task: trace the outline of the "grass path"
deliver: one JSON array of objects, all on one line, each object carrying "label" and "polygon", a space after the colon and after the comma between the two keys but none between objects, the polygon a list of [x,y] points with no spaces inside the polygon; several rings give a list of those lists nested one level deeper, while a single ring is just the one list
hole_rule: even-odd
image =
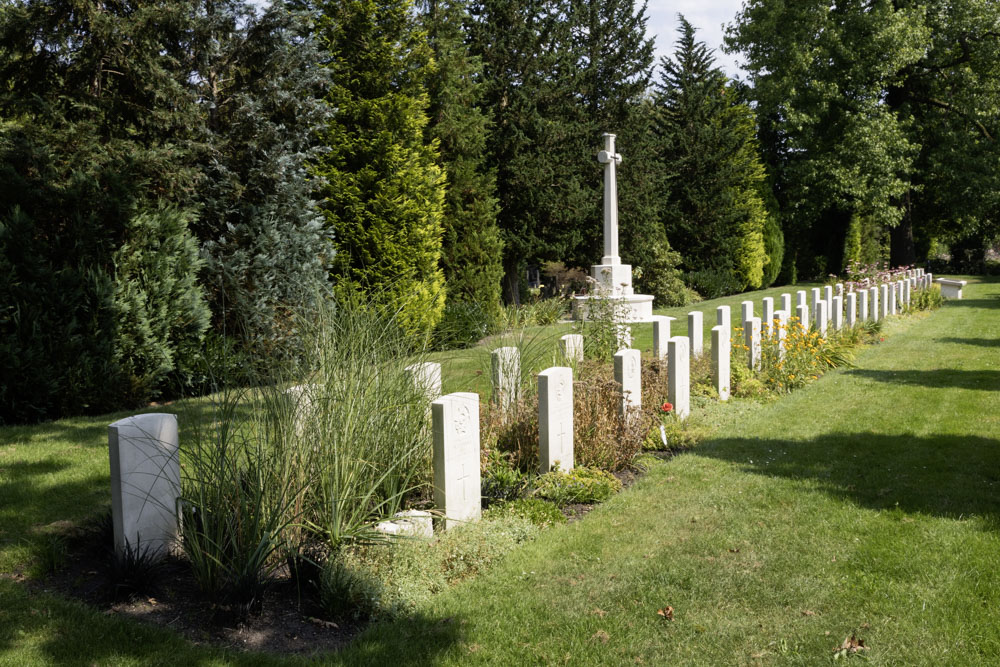
[{"label": "grass path", "polygon": [[[872,647],[863,658],[874,664],[997,664],[1000,660],[1000,454],[1000,282],[970,284],[963,299],[925,317],[890,322],[885,343],[863,351],[856,369],[832,373],[790,396],[768,404],[742,403],[711,413],[720,425],[713,439],[692,452],[655,466],[645,478],[577,523],[547,531],[537,541],[516,550],[493,572],[441,595],[415,619],[373,627],[343,654],[319,657],[317,662],[335,664],[824,664],[833,660],[833,647],[854,631]],[[86,516],[107,490],[106,417],[63,421],[40,427],[1,430],[0,462],[0,664],[284,664],[300,662],[193,647],[171,633],[106,616],[54,596],[29,594],[9,573],[31,555],[27,538],[37,524]],[[675,610],[672,623],[656,613],[669,605]]]},{"label": "grass path", "polygon": [[[637,485],[596,510],[583,522],[554,530],[512,555],[500,569],[439,599],[421,622],[388,625],[372,630],[343,659],[347,662],[481,664],[823,664],[834,659],[833,648],[855,631],[871,646],[864,658],[874,664],[998,664],[1000,658],[1000,441],[997,437],[1000,414],[1000,284],[971,284],[963,302],[953,302],[930,316],[890,325],[886,342],[862,353],[857,369],[829,374],[818,382],[720,429],[714,441],[658,467]],[[668,623],[656,611],[672,605],[676,619]]]}]

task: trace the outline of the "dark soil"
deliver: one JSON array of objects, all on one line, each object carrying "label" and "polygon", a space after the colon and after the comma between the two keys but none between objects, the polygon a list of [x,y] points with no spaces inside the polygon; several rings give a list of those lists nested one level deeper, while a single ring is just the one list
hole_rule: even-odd
[{"label": "dark soil", "polygon": [[310,593],[286,574],[278,577],[259,601],[250,606],[225,604],[201,594],[186,562],[174,557],[163,559],[150,576],[146,577],[140,592],[126,590],[114,581],[111,552],[101,531],[85,529],[72,532],[65,540],[68,548],[63,566],[43,579],[25,581],[29,586],[80,600],[106,613],[119,615],[174,630],[195,644],[208,644],[239,650],[280,654],[307,654],[336,650],[344,646],[364,628],[358,624],[335,623],[321,619],[321,613]]}]

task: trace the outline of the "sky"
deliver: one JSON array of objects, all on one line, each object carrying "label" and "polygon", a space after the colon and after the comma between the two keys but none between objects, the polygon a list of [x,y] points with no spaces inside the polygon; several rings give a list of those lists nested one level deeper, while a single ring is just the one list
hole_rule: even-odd
[{"label": "sky", "polygon": [[732,78],[740,74],[735,56],[730,56],[722,52],[723,24],[732,22],[742,6],[742,0],[648,0],[647,12],[649,17],[646,33],[656,36],[656,61],[659,62],[660,56],[672,55],[678,27],[677,14],[682,14],[696,29],[696,39],[705,42],[708,47],[714,49],[717,64]]}]

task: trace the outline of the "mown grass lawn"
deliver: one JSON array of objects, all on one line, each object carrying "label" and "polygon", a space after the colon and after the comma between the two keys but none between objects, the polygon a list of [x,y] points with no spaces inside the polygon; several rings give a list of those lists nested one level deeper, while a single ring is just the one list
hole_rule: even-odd
[{"label": "mown grass lawn", "polygon": [[[315,658],[333,664],[827,664],[844,638],[855,632],[871,649],[845,659],[881,664],[1000,664],[1000,452],[1000,282],[970,284],[964,298],[929,315],[889,321],[885,343],[863,350],[854,369],[834,372],[791,395],[769,403],[742,402],[710,410],[716,433],[694,451],[657,465],[640,482],[572,525],[554,528],[512,553],[499,567],[438,597],[414,619],[374,626],[343,653]],[[295,661],[192,647],[169,632],[115,619],[49,595],[33,595],[10,575],[31,566],[41,526],[59,520],[79,521],[107,502],[106,426],[116,415],[0,431],[0,664],[263,664]],[[656,613],[672,606],[673,622]],[[706,325],[716,304],[707,303]]]}]

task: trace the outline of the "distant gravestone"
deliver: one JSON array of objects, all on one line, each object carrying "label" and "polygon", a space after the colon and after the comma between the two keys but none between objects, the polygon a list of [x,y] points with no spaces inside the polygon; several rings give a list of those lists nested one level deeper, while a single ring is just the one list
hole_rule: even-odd
[{"label": "distant gravestone", "polygon": [[667,353],[667,342],[671,335],[672,322],[676,318],[663,316],[653,316],[653,348],[654,358],[658,360],[662,360],[666,359]]},{"label": "distant gravestone", "polygon": [[787,314],[792,312],[792,307],[791,294],[787,293],[783,293],[781,296],[780,310],[784,310]]},{"label": "distant gravestone", "polygon": [[822,336],[826,336],[828,325],[828,310],[826,301],[821,300],[818,304],[818,307],[816,311],[815,326],[821,337]]},{"label": "distant gravestone", "polygon": [[866,288],[857,293],[858,301],[858,321],[863,323],[869,319],[869,292]]},{"label": "distant gravestone", "polygon": [[745,328],[748,321],[753,318],[754,308],[754,302],[750,300],[745,300],[741,302],[741,326]]},{"label": "distant gravestone", "polygon": [[796,316],[803,331],[807,331],[810,327],[809,307],[805,305],[796,306]]},{"label": "distant gravestone", "polygon": [[491,354],[492,380],[492,401],[505,411],[516,405],[518,398],[518,389],[520,377],[520,355],[518,347],[501,347],[494,350]]},{"label": "distant gravestone", "polygon": [[879,297],[880,291],[878,286],[872,286],[869,290],[870,321],[876,322],[880,319],[881,307],[880,309]]},{"label": "distant gravestone", "polygon": [[748,365],[751,370],[756,370],[760,367],[761,359],[761,323],[760,318],[752,317],[745,323],[744,335],[745,337],[745,344],[749,348],[748,355]]},{"label": "distant gravestone", "polygon": [[681,419],[686,418],[690,412],[690,372],[689,339],[685,337],[672,337],[668,342],[668,399],[672,403],[674,413]]},{"label": "distant gravestone", "polygon": [[623,323],[616,324],[617,344],[619,350],[631,348],[633,340],[631,326]]},{"label": "distant gravestone", "polygon": [[176,416],[172,414],[151,413],[133,416],[112,423],[109,427],[109,447],[112,500],[112,521],[116,554],[120,556],[148,553],[151,557],[161,557],[172,551],[178,536],[177,502],[180,495],[180,471],[178,429]]},{"label": "distant gravestone", "polygon": [[441,389],[442,385],[441,376],[441,365],[436,362],[422,362],[407,366],[405,370],[409,375],[414,385],[424,393],[431,402],[438,399],[441,395]]},{"label": "distant gravestone", "polygon": [[621,386],[622,397],[621,402],[621,415],[631,414],[633,410],[640,410],[642,401],[641,390],[641,354],[639,350],[630,349],[621,350],[614,355],[614,369],[615,379]]},{"label": "distant gravestone", "polygon": [[763,306],[762,323],[764,330],[764,334],[769,337],[773,337],[774,303],[774,299],[771,297],[765,297],[763,300]]},{"label": "distant gravestone", "polygon": [[584,358],[584,342],[583,335],[579,334],[567,334],[560,337],[560,348],[564,359],[571,363],[582,362]]},{"label": "distant gravestone", "polygon": [[835,296],[839,296],[843,297],[845,292],[843,283],[836,283],[834,287],[835,291]]},{"label": "distant gravestone", "polygon": [[731,332],[732,329],[731,324],[731,313],[730,306],[727,305],[717,306],[716,313],[716,326],[725,326],[727,330]]},{"label": "distant gravestone", "polygon": [[857,300],[858,296],[857,293],[851,292],[846,295],[846,324],[848,328],[854,328],[857,323]]},{"label": "distant gravestone", "polygon": [[832,300],[834,295],[833,292],[833,285],[825,285],[824,288],[824,300],[827,304],[828,316],[832,311]]},{"label": "distant gravestone", "polygon": [[833,296],[832,301],[833,306],[832,309],[831,324],[834,330],[839,332],[843,327],[843,296]]},{"label": "distant gravestone", "polygon": [[807,306],[807,294],[805,290],[798,290],[796,293],[796,309],[800,306]]},{"label": "distant gravestone", "polygon": [[721,401],[726,401],[730,396],[730,369],[731,351],[730,330],[721,325],[712,328],[712,365],[714,385]]},{"label": "distant gravestone", "polygon": [[812,298],[810,304],[813,312],[815,313],[818,309],[818,305],[822,300],[823,302],[822,291],[820,288],[812,288],[811,291]]},{"label": "distant gravestone", "polygon": [[703,315],[701,311],[693,311],[688,313],[688,336],[690,340],[690,356],[696,358],[701,356],[703,349]]},{"label": "distant gravestone", "polygon": [[776,336],[778,355],[779,359],[783,359],[785,351],[787,331],[788,330],[790,315],[789,311],[781,310],[776,313]]},{"label": "distant gravestone", "polygon": [[538,374],[539,428],[539,451],[540,473],[547,473],[557,465],[559,470],[566,472],[574,467],[573,394],[573,378],[572,369],[567,367],[552,367]]},{"label": "distant gravestone", "polygon": [[880,287],[880,318],[883,319],[887,317],[889,313],[890,296],[889,291],[889,285],[884,283]]},{"label": "distant gravestone", "polygon": [[898,282],[892,282],[889,286],[889,310],[888,314],[893,315],[897,315],[898,291]]},{"label": "distant gravestone", "polygon": [[481,518],[480,428],[479,423],[479,395],[474,393],[451,393],[432,402],[434,491],[434,499],[438,509],[445,517],[444,525],[446,529],[454,524]]}]

